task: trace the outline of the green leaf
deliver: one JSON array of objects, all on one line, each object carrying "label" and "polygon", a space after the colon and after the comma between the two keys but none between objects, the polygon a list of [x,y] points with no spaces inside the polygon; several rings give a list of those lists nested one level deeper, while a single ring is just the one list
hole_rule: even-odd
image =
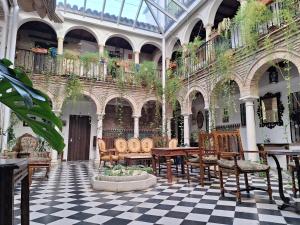
[{"label": "green leaf", "polygon": [[[18,69],[12,69],[8,68],[10,62],[4,59],[0,61],[0,77],[4,78],[0,82],[0,102],[10,108],[17,116],[21,120],[27,123],[29,127],[33,130],[33,132],[45,139],[53,148],[59,152],[62,152],[65,146],[63,138],[59,131],[62,129],[62,122],[52,111],[49,101],[49,97],[40,91],[32,88],[32,83],[28,76]],[[34,116],[37,119],[33,119]]]}]

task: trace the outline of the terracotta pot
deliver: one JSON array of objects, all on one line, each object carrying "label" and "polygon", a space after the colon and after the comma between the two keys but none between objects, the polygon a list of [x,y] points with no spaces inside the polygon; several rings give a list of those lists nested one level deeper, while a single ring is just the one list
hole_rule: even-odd
[{"label": "terracotta pot", "polygon": [[273,2],[273,0],[260,0],[261,2],[267,5]]}]

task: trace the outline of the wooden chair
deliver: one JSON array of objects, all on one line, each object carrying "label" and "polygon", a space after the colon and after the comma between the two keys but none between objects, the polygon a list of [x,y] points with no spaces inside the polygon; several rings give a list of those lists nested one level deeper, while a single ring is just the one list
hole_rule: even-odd
[{"label": "wooden chair", "polygon": [[[299,187],[299,184],[297,189],[296,182],[295,173],[297,172],[296,169],[295,162],[293,160],[289,160],[288,165],[287,163],[288,170],[291,174],[292,180],[292,189],[294,197],[297,198],[297,192],[299,192],[300,185]],[[298,183],[300,183],[299,180]]]},{"label": "wooden chair", "polygon": [[[241,204],[241,192],[245,191],[249,194],[251,190],[260,190],[268,192],[270,201],[272,198],[272,193],[269,174],[270,168],[267,164],[263,164],[245,160],[244,153],[254,153],[264,155],[265,159],[266,155],[255,150],[249,151],[251,150],[245,151],[243,149],[239,131],[232,131],[228,132],[224,131],[215,131],[214,136],[215,142],[218,153],[218,159],[219,173],[221,194],[224,198],[225,193],[230,191],[225,190],[223,180],[223,173],[227,172],[230,174],[235,174],[236,180],[236,184],[237,188],[234,192],[236,195],[237,202]],[[265,173],[267,180],[267,189],[264,189],[257,187],[250,186],[248,182],[248,173]],[[244,174],[245,182],[245,188],[243,189],[240,188],[240,174]],[[266,159],[262,160],[266,163]]]},{"label": "wooden chair", "polygon": [[178,146],[178,142],[177,138],[173,138],[169,140],[168,145],[169,148],[176,148]]},{"label": "wooden chair", "polygon": [[117,151],[119,158],[119,159],[124,160],[125,155],[129,153],[127,152],[128,148],[127,141],[123,138],[117,138],[116,140],[115,138],[115,143],[114,143],[116,151]]},{"label": "wooden chair", "polygon": [[119,158],[118,155],[114,155],[113,153],[115,153],[115,149],[106,149],[106,144],[104,140],[102,139],[98,139],[97,142],[99,151],[100,159],[99,169],[101,165],[102,160],[104,162],[104,166],[106,162],[110,162],[110,163],[114,162],[118,162]]},{"label": "wooden chair", "polygon": [[200,176],[199,180],[201,185],[204,186],[205,170],[207,168],[208,173],[208,177],[209,181],[211,178],[210,171],[210,167],[213,166],[214,168],[214,173],[215,177],[217,175],[217,171],[216,169],[218,157],[217,155],[217,151],[215,147],[214,139],[214,135],[212,133],[200,132],[199,135],[199,154],[195,157],[191,157],[187,156],[185,163],[187,168],[187,178],[190,183],[190,179],[189,168],[195,167],[200,169]]},{"label": "wooden chair", "polygon": [[143,138],[141,141],[141,152],[145,154],[150,154],[151,156],[151,149],[153,148],[154,144],[153,140],[150,138]]}]

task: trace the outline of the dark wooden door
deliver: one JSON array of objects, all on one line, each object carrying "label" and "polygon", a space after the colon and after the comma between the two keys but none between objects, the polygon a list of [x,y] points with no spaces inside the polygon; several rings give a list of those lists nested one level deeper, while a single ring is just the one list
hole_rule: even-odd
[{"label": "dark wooden door", "polygon": [[71,115],[70,114],[69,126],[69,130],[68,151],[68,159],[69,161],[80,160],[89,160],[90,140],[91,125],[90,123],[91,119],[89,116]]}]

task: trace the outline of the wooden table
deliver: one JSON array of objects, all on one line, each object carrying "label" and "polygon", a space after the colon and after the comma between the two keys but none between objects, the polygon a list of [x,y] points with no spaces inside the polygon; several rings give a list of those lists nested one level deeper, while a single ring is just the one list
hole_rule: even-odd
[{"label": "wooden table", "polygon": [[0,225],[13,225],[15,216],[14,215],[14,195],[15,185],[21,181],[21,225],[29,225],[29,188],[28,167],[28,163],[27,159],[0,159]]},{"label": "wooden table", "polygon": [[124,157],[124,159],[126,163],[127,166],[131,166],[133,163],[133,162],[141,160],[140,161],[148,162],[148,165],[150,165],[150,163],[149,162],[152,161],[152,155],[142,155],[136,154],[138,155],[128,155]]},{"label": "wooden table", "polygon": [[300,202],[290,202],[290,198],[285,196],[284,193],[283,187],[282,170],[278,159],[277,156],[281,155],[290,156],[292,157],[295,163],[295,165],[299,188],[300,186],[300,169],[299,162],[300,150],[265,150],[269,156],[271,156],[274,160],[276,164],[278,174],[279,190],[280,197],[284,203],[278,208],[282,210],[288,207],[294,208],[297,213],[300,213]]},{"label": "wooden table", "polygon": [[199,154],[199,147],[179,147],[175,148],[152,148],[151,153],[152,151],[152,164],[153,170],[156,176],[157,176],[157,172],[156,168],[157,162],[159,159],[159,157],[165,157],[167,166],[167,175],[168,183],[172,183],[172,176],[171,161],[171,157],[178,156],[185,156],[193,154]]}]

